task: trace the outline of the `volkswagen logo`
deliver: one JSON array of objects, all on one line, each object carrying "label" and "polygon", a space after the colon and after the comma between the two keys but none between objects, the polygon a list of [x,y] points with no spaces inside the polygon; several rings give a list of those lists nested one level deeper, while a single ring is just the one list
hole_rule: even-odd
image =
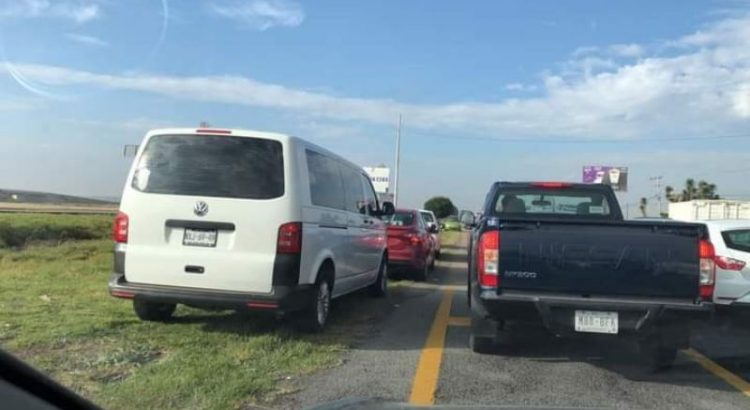
[{"label": "volkswagen logo", "polygon": [[195,215],[199,216],[203,216],[207,214],[208,210],[208,206],[206,202],[202,201],[198,201],[195,205],[194,207],[194,211]]}]

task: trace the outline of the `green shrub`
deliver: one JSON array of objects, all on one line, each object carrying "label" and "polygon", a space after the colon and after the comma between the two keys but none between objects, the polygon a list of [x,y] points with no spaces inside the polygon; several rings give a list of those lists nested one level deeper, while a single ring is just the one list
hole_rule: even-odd
[{"label": "green shrub", "polygon": [[0,248],[21,248],[31,243],[38,242],[54,242],[58,243],[70,240],[102,239],[109,238],[112,220],[111,216],[105,215],[72,215],[7,213],[0,215]]}]

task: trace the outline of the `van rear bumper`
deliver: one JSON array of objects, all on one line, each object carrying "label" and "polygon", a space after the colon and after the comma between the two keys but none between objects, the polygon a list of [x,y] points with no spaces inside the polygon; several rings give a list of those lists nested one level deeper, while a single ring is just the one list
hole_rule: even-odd
[{"label": "van rear bumper", "polygon": [[177,303],[200,307],[245,310],[258,310],[284,312],[300,310],[312,304],[315,296],[315,288],[311,285],[281,286],[273,286],[271,293],[266,294],[190,288],[158,285],[129,283],[121,273],[113,273],[109,281],[109,292],[111,296],[126,299],[135,299],[166,303]]}]

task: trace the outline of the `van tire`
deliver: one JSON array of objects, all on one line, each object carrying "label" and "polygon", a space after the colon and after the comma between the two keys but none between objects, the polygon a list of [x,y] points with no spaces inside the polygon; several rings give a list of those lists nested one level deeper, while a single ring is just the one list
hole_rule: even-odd
[{"label": "van tire", "polygon": [[386,296],[387,294],[388,281],[387,258],[384,256],[381,260],[377,279],[373,284],[369,286],[368,291],[371,296],[381,298]]},{"label": "van tire", "polygon": [[331,293],[330,280],[325,277],[320,277],[314,287],[314,295],[309,306],[298,312],[295,324],[298,330],[308,333],[318,333],[322,331],[327,323],[330,312],[331,304]]},{"label": "van tire", "polygon": [[176,304],[153,302],[146,301],[141,299],[133,299],[133,308],[138,318],[144,321],[159,321],[161,322],[169,320],[172,316],[176,308]]}]

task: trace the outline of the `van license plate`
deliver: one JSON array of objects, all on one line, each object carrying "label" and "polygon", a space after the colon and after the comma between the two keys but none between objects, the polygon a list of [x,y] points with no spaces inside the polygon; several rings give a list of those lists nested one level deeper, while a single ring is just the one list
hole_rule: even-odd
[{"label": "van license plate", "polygon": [[614,334],[618,333],[618,312],[611,312],[589,311],[575,310],[575,331],[580,332]]},{"label": "van license plate", "polygon": [[183,245],[190,246],[215,247],[217,240],[217,230],[213,230],[197,229],[186,228],[184,234],[183,241]]}]

